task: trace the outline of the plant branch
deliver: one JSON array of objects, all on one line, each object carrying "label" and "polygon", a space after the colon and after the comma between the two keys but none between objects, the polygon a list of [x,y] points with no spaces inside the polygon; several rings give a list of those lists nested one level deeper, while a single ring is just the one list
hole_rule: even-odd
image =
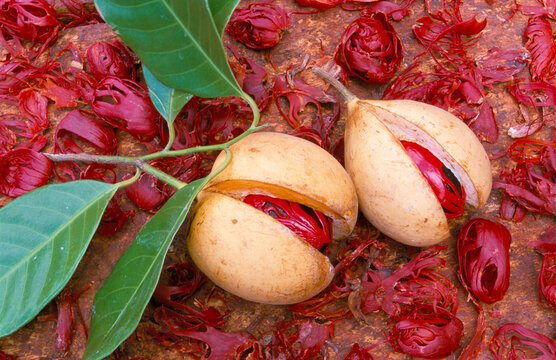
[{"label": "plant branch", "polygon": [[132,157],[97,155],[81,153],[79,154],[52,154],[44,153],[49,159],[55,162],[64,162],[68,161],[75,162],[80,162],[104,164],[119,165],[128,165],[133,166],[159,179],[167,184],[179,189],[186,185],[186,184],[158,169],[150,165],[144,160],[140,158]]},{"label": "plant branch", "polygon": [[195,147],[186,149],[169,151],[167,150],[172,144],[174,135],[170,130],[170,141],[164,150],[154,153],[139,157],[109,156],[111,155],[96,155],[83,153],[75,154],[44,154],[51,160],[55,162],[68,162],[66,161],[118,165],[125,165],[134,166],[146,173],[150,174],[169,185],[179,189],[187,184],[148,164],[147,161],[163,157],[180,156],[188,155],[194,153],[222,150],[226,151],[228,155],[226,164],[231,160],[231,154],[228,148],[246,136],[267,126],[258,126],[260,119],[260,113],[256,102],[247,94],[243,93],[242,97],[249,105],[253,112],[253,120],[249,128],[244,132],[226,143]]}]

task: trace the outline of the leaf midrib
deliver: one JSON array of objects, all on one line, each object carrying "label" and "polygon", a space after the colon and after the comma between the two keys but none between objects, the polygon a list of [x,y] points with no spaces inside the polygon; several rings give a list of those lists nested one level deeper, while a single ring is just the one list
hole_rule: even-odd
[{"label": "leaf midrib", "polygon": [[[121,310],[120,313],[113,323],[113,325],[104,333],[107,334],[101,338],[105,340],[107,336],[111,333],[117,323],[124,314]],[[159,263],[157,261],[153,261],[151,266],[148,267],[148,271],[145,271],[145,277],[144,275],[138,285],[140,285],[144,284],[145,280],[148,276],[147,275],[151,273],[152,269]],[[140,286],[137,286],[133,292],[129,299],[124,306],[119,310],[128,308],[140,288]],[[175,229],[180,227],[183,222],[176,222],[174,226],[172,226],[171,231],[166,232],[169,234]],[[155,258],[159,258],[162,253],[162,249],[166,247],[164,246],[158,249],[161,250],[157,252]],[[165,245],[170,237],[168,236],[164,241]],[[180,213],[180,218],[185,210]],[[103,316],[98,319],[107,317]],[[188,208],[186,212],[190,209]],[[97,351],[94,352],[97,353]]]},{"label": "leaf midrib", "polygon": [[[212,60],[204,50],[198,42],[191,34],[189,30],[182,24],[179,18],[167,2],[167,0],[160,0],[169,12],[176,22],[189,36],[192,42],[198,49],[208,61],[207,61],[217,72],[234,90],[239,91],[235,84],[228,79],[228,78],[221,70]],[[220,35],[217,30],[211,15],[210,19],[214,32],[216,33],[219,40],[222,40]],[[210,9],[209,4],[205,2],[205,3],[210,14]]]},{"label": "leaf midrib", "polygon": [[[20,261],[13,266],[11,268],[5,275],[0,277],[0,282],[2,282],[8,278],[11,273],[12,273],[21,266],[25,263],[29,262],[29,259],[34,255],[38,254],[46,245],[52,242],[48,240],[54,238],[62,232],[65,227],[61,226],[58,230],[45,240],[43,242]],[[96,204],[96,202],[92,202],[85,207],[74,216],[69,219],[75,219],[79,217],[78,215],[80,215],[86,211],[87,211]],[[115,190],[111,188],[110,191],[103,192],[102,198],[111,191]],[[69,224],[74,222],[75,220],[68,222],[63,223],[65,224]]]}]

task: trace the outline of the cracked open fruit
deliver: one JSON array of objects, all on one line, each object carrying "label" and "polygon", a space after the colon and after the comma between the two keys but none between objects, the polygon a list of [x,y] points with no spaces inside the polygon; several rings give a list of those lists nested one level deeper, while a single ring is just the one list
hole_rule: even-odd
[{"label": "cracked open fruit", "polygon": [[360,209],[367,219],[382,232],[398,242],[413,246],[431,246],[450,237],[448,220],[461,215],[466,204],[478,209],[485,204],[490,193],[492,185],[490,162],[481,143],[467,125],[450,113],[435,106],[410,100],[360,100],[322,69],[314,69],[315,73],[324,78],[337,88],[346,99],[348,110],[345,133],[345,166],[353,181],[358,195]]},{"label": "cracked open fruit", "polygon": [[[329,260],[320,250],[327,247],[331,241],[346,237],[354,228],[358,212],[357,198],[354,185],[344,168],[325,150],[306,140],[281,133],[262,132],[251,134],[230,147],[232,159],[229,165],[208,183],[198,197],[187,239],[189,254],[199,269],[218,286],[240,297],[257,302],[275,304],[288,304],[303,301],[317,294],[325,288],[333,278],[334,270]],[[213,169],[218,168],[226,158],[223,152],[215,161]]]}]

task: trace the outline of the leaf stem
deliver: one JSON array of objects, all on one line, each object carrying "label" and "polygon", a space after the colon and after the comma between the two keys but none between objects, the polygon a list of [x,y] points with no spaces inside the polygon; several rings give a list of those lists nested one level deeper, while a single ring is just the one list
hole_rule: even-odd
[{"label": "leaf stem", "polygon": [[177,189],[181,189],[183,187],[187,185],[187,184],[164,172],[152,166],[145,162],[144,161],[144,165],[140,168],[144,171],[154,176],[165,183]]},{"label": "leaf stem", "polygon": [[263,125],[259,126],[258,124],[260,120],[260,112],[256,103],[247,93],[243,93],[241,97],[246,101],[251,108],[253,113],[253,120],[250,126],[246,131],[225,143],[212,145],[200,146],[185,149],[164,151],[153,153],[138,158],[145,161],[167,156],[182,156],[194,153],[223,150],[232,145],[253,132],[260,130],[266,127],[268,125]]},{"label": "leaf stem", "polygon": [[175,140],[175,134],[176,136],[175,128],[173,122],[169,122],[171,123],[168,123],[168,141],[165,147],[161,152],[164,153],[170,151],[173,144]]},{"label": "leaf stem", "polygon": [[132,184],[139,179],[141,172],[139,168],[136,168],[136,172],[134,176],[133,177],[126,180],[121,181],[115,184],[118,186],[118,190],[119,189],[123,188]]},{"label": "leaf stem", "polygon": [[322,69],[318,68],[313,68],[312,71],[317,75],[332,85],[342,96],[346,102],[348,102],[355,98],[356,98],[354,94],[349,91],[341,82],[328,72]]}]

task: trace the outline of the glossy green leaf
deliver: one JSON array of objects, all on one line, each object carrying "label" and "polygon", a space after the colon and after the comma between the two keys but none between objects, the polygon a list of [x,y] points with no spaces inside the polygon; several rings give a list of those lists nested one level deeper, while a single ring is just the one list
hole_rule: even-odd
[{"label": "glossy green leaf", "polygon": [[60,292],[69,280],[85,252],[109,201],[117,190],[117,185],[87,180],[45,186],[19,197],[0,209],[0,338],[15,331],[32,319],[49,302]]},{"label": "glossy green leaf", "polygon": [[159,81],[169,87],[185,91],[203,97],[239,96],[243,93],[231,70],[222,44],[221,33],[213,18],[213,10],[220,28],[227,17],[231,4],[227,5],[220,1],[211,0],[211,7],[207,0],[95,0],[96,5],[103,18],[112,28],[134,51]]},{"label": "glossy green leaf", "polygon": [[229,20],[234,10],[237,6],[240,0],[208,0],[209,5],[218,33],[222,35]]},{"label": "glossy green leaf", "polygon": [[146,66],[143,67],[144,76],[149,89],[149,95],[155,107],[158,111],[165,119],[170,126],[173,122],[178,114],[187,102],[191,99],[193,95],[187,92],[169,87],[163,84],[148,70]]},{"label": "glossy green leaf", "polygon": [[176,233],[182,224],[196,195],[206,183],[207,179],[201,179],[187,185],[174,194],[160,210],[151,218],[119,260],[103,285],[96,295],[93,304],[92,317],[87,345],[83,359],[102,359],[115,350],[135,329],[139,322],[143,312],[153,293],[161,273],[165,256],[170,245]]}]

